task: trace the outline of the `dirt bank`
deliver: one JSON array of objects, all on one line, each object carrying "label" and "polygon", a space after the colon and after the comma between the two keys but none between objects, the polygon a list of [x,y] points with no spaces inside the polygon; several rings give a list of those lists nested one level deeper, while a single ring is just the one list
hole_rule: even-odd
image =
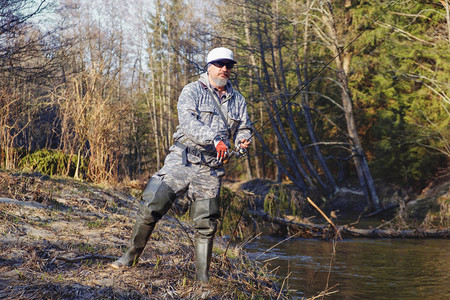
[{"label": "dirt bank", "polygon": [[286,298],[278,286],[264,268],[249,260],[240,249],[232,246],[223,257],[227,244],[223,239],[216,239],[211,268],[211,284],[201,285],[194,281],[194,262],[192,241],[193,233],[189,223],[180,221],[172,215],[165,216],[158,225],[137,266],[120,270],[111,269],[107,264],[125,251],[131,234],[137,202],[128,192],[93,185],[67,179],[55,179],[37,174],[14,174],[0,171],[0,299],[7,299],[176,299],[213,299]]},{"label": "dirt bank", "polygon": [[[299,236],[306,237],[319,237],[330,238],[335,236],[335,229],[340,229],[344,233],[354,237],[409,237],[413,238],[430,237],[439,237],[446,238],[450,236],[450,171],[433,180],[423,191],[417,194],[410,192],[406,189],[386,183],[378,183],[378,196],[384,208],[377,211],[372,211],[365,201],[363,192],[350,184],[341,187],[337,193],[330,199],[323,199],[311,197],[319,209],[315,208],[309,200],[293,184],[276,182],[258,179],[243,183],[231,183],[227,185],[236,192],[241,191],[250,196],[249,206],[253,223],[268,224],[264,229],[266,234],[286,236],[303,231]],[[328,217],[334,225],[330,227],[330,223],[324,216]]]}]

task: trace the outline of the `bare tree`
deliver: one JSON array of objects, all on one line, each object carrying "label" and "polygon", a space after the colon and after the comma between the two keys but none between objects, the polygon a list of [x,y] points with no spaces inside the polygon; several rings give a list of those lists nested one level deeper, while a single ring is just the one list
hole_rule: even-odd
[{"label": "bare tree", "polygon": [[372,204],[375,209],[380,209],[380,203],[376,191],[374,182],[370,172],[359,135],[357,130],[353,108],[353,101],[351,91],[348,84],[348,77],[352,53],[343,47],[350,38],[344,34],[348,31],[338,27],[348,27],[351,17],[349,12],[346,13],[346,18],[338,21],[331,1],[318,1],[315,11],[318,13],[312,15],[313,30],[323,43],[331,52],[335,59],[337,78],[336,82],[341,90],[341,95],[342,107],[345,117],[349,142],[353,159],[361,187],[365,193],[368,204]]},{"label": "bare tree", "polygon": [[29,151],[31,140],[31,131],[30,126],[34,121],[36,126],[41,125],[35,118],[39,115],[38,110],[41,106],[42,97],[47,91],[45,84],[55,76],[55,60],[50,54],[57,50],[58,46],[51,43],[50,35],[60,29],[57,23],[50,32],[46,32],[35,24],[37,18],[49,8],[48,2],[44,0],[38,1],[13,0],[13,1],[0,1],[0,114],[1,118],[0,125],[1,137],[0,141],[1,165],[8,169],[17,167],[19,156],[17,150],[18,146]]},{"label": "bare tree", "polygon": [[22,109],[23,100],[17,89],[13,87],[2,86],[0,90],[0,146],[1,166],[6,169],[12,169],[17,168],[19,156],[15,148],[16,140],[20,134],[22,134],[25,129],[29,124],[29,122],[24,124],[23,122],[28,111]]},{"label": "bare tree", "polygon": [[[243,19],[237,18],[230,22],[229,26],[242,26],[245,44],[234,36],[229,36],[226,32],[222,33],[249,57],[248,63],[252,71],[251,78],[259,90],[259,101],[253,103],[264,103],[266,115],[261,117],[261,124],[269,120],[274,133],[272,142],[261,134],[257,134],[262,147],[275,163],[280,172],[286,175],[306,194],[315,192],[329,197],[339,190],[321,152],[314,129],[306,92],[302,94],[302,99],[303,116],[299,110],[298,100],[292,99],[296,86],[292,86],[292,75],[297,77],[298,87],[308,81],[307,64],[308,31],[309,27],[307,10],[311,7],[292,0],[288,3],[277,1],[227,1],[227,9],[232,10],[225,16],[234,15],[233,11],[243,11]],[[301,131],[299,123],[302,118],[307,125],[308,132],[313,145],[314,154],[304,145],[308,140]],[[322,177],[317,169],[315,159],[325,175]],[[304,36],[298,34],[301,25],[304,29]],[[274,144],[272,153],[268,152],[270,143]],[[294,36],[287,35],[292,31]]]}]

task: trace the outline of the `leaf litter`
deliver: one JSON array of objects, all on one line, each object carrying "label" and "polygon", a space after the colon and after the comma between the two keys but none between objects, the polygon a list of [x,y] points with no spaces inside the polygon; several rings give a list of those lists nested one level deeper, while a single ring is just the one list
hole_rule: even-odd
[{"label": "leaf litter", "polygon": [[0,299],[238,299],[284,299],[288,298],[273,275],[262,265],[249,259],[244,251],[237,246],[227,251],[223,257],[227,243],[223,238],[216,236],[211,266],[209,284],[201,284],[195,281],[194,254],[192,242],[193,232],[191,223],[177,219],[173,213],[167,214],[157,225],[137,266],[116,270],[107,265],[126,251],[134,224],[134,219],[139,199],[130,195],[130,187],[113,188],[100,186],[65,178],[51,178],[37,173],[29,174],[0,171]]}]

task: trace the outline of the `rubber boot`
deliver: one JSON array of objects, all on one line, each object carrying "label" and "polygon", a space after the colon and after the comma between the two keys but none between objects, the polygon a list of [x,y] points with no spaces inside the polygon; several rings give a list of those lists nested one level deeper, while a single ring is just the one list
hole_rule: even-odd
[{"label": "rubber boot", "polygon": [[110,264],[114,268],[119,268],[128,266],[132,266],[136,264],[146,245],[155,226],[155,224],[145,224],[140,217],[138,217],[132,234],[130,247],[122,257]]},{"label": "rubber boot", "polygon": [[219,205],[219,199],[218,197],[210,199],[203,199],[194,201],[191,205],[191,209],[190,213],[194,223],[194,226],[196,231],[194,241],[195,239],[195,256],[196,276],[197,280],[203,283],[209,282],[209,270],[211,259],[214,235],[217,229],[217,220],[220,216]]},{"label": "rubber boot", "polygon": [[133,230],[130,247],[122,257],[109,265],[114,268],[118,268],[127,266],[131,266],[136,264],[145,247],[156,224],[170,208],[175,200],[176,196],[175,192],[166,184],[158,178],[152,177],[149,181],[146,188],[143,193],[142,200],[139,213],[138,213],[135,226]]},{"label": "rubber boot", "polygon": [[196,280],[203,283],[209,283],[209,269],[211,260],[213,244],[213,238],[195,237],[195,260],[196,276]]}]

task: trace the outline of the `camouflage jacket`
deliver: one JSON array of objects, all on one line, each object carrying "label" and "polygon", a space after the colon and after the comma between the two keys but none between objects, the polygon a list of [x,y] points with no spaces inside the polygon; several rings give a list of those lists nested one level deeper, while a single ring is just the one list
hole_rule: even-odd
[{"label": "camouflage jacket", "polygon": [[[210,85],[206,72],[200,76],[198,81],[190,83],[184,87],[179,97],[177,106],[179,122],[179,125],[174,135],[174,141],[179,142],[189,147],[193,147],[199,150],[207,156],[216,158],[216,151],[214,145],[214,139],[219,136],[231,150],[231,142],[235,144],[242,139],[250,140],[252,133],[251,123],[247,111],[247,105],[243,96],[238,92],[233,89],[229,81],[226,87],[227,92],[225,97],[220,105],[222,111],[227,120],[227,126],[213,101],[218,101],[218,97],[213,96],[214,91]],[[194,163],[198,163],[200,159],[189,156],[188,160]]]}]

